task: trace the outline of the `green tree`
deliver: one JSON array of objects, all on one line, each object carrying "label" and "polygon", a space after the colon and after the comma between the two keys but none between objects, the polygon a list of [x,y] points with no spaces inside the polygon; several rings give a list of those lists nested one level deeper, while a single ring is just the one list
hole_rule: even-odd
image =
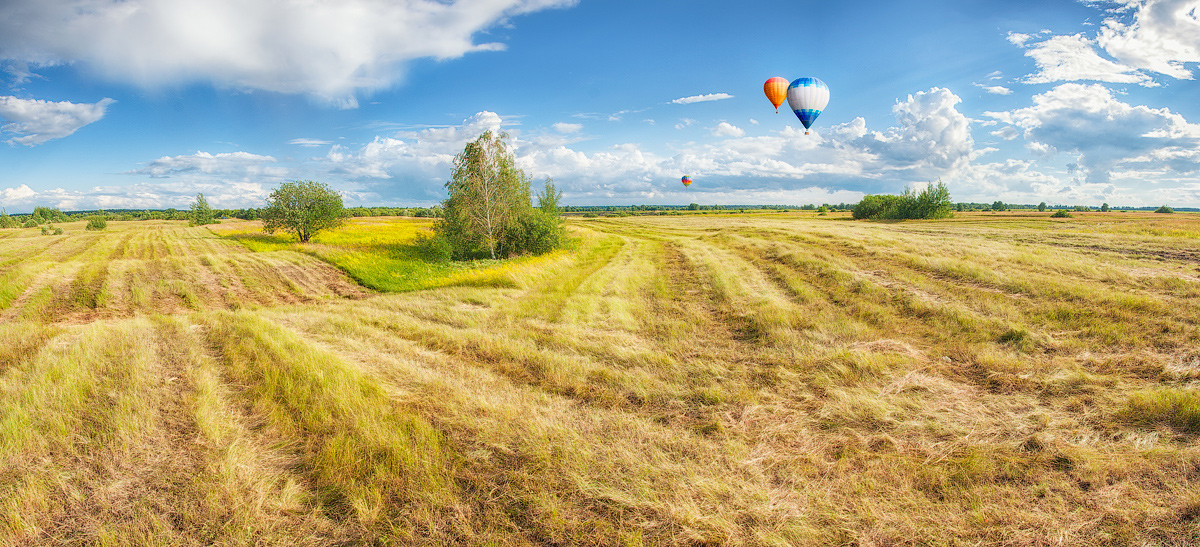
[{"label": "green tree", "polygon": [[0,209],[0,229],[13,228],[17,228],[21,225],[17,220],[13,219],[4,209]]},{"label": "green tree", "polygon": [[1164,204],[1161,207],[1154,211],[1156,213],[1174,213],[1173,209],[1168,206]]},{"label": "green tree", "polygon": [[273,191],[267,201],[267,205],[261,212],[264,232],[271,234],[278,230],[295,234],[301,242],[307,242],[319,231],[340,226],[344,220],[343,211],[343,201],[341,195],[324,183],[305,180],[283,183]]},{"label": "green tree", "polygon": [[1102,212],[1109,212],[1110,210],[1109,204],[1105,203],[1104,202],[1100,208],[1101,213]]},{"label": "green tree", "polygon": [[1047,209],[1047,205],[1044,201],[1040,203],[1039,204],[1037,208],[1039,212],[1043,212]]},{"label": "green tree", "polygon": [[700,210],[700,205],[697,203],[690,203],[687,208],[688,210],[697,211],[695,210]]},{"label": "green tree", "polygon": [[506,234],[516,233],[521,218],[531,209],[529,176],[516,167],[514,158],[507,146],[507,135],[488,130],[465,146],[464,150],[455,156],[451,180],[446,183],[449,197],[443,204],[443,218],[436,226],[437,232],[449,241],[456,257],[471,256],[483,248],[493,260],[497,256],[497,250],[512,250],[513,245],[506,245],[502,240]]},{"label": "green tree", "polygon": [[999,200],[997,200],[992,204],[991,209],[993,211],[1004,211],[1008,209],[1005,203]]},{"label": "green tree", "polygon": [[191,205],[189,218],[191,226],[197,226],[217,223],[214,217],[214,212],[208,204],[206,199],[202,193],[198,193],[195,202]]}]

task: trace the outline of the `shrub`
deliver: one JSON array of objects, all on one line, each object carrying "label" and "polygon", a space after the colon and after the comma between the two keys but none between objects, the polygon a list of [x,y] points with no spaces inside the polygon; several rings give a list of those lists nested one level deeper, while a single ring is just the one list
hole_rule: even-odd
[{"label": "shrub", "polygon": [[1164,204],[1163,206],[1162,206],[1153,212],[1158,213],[1163,213],[1170,214],[1174,213],[1173,209]]},{"label": "shrub", "polygon": [[38,222],[32,218],[30,218],[24,222],[22,226],[25,228],[34,228],[38,226]]},{"label": "shrub", "polygon": [[931,183],[925,188],[918,192],[911,188],[906,189],[902,196],[888,195],[867,195],[854,207],[852,214],[854,219],[930,219],[947,218],[953,215],[952,210],[953,206],[948,188],[939,180],[936,184]]},{"label": "shrub", "polygon": [[1070,218],[1074,215],[1072,215],[1064,209],[1065,210],[1059,210],[1052,214],[1050,218]]},{"label": "shrub", "polygon": [[102,217],[96,216],[89,219],[85,229],[91,231],[99,231],[107,229],[107,221]]},{"label": "shrub", "polygon": [[0,209],[0,229],[15,228],[19,227],[20,223],[9,215],[2,209]]}]

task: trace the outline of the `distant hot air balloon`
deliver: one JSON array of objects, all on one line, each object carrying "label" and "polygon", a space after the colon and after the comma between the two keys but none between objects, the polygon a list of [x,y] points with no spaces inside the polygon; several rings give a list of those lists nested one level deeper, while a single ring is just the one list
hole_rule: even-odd
[{"label": "distant hot air balloon", "polygon": [[824,82],[816,78],[803,77],[792,81],[787,90],[787,97],[789,105],[806,129],[805,134],[809,134],[808,129],[826,106],[829,100],[829,90]]},{"label": "distant hot air balloon", "polygon": [[683,176],[681,180],[682,184],[686,187],[690,186],[693,182],[692,177],[688,176]]},{"label": "distant hot air balloon", "polygon": [[763,88],[765,94],[778,113],[778,108],[783,102],[787,96],[788,81],[784,78],[780,77],[772,77],[765,81]]}]

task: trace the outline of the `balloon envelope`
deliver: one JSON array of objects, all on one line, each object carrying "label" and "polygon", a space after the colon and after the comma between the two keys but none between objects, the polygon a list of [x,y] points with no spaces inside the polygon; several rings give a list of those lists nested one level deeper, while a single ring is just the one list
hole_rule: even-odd
[{"label": "balloon envelope", "polygon": [[804,77],[792,81],[787,90],[787,98],[789,105],[806,129],[806,134],[809,134],[807,130],[827,105],[829,100],[829,90],[825,83],[819,79]]},{"label": "balloon envelope", "polygon": [[783,102],[787,96],[788,81],[784,78],[780,77],[773,77],[765,81],[763,88],[765,94],[768,99],[775,108],[778,114],[778,108]]},{"label": "balloon envelope", "polygon": [[689,176],[683,176],[681,180],[682,184],[686,187],[691,185],[693,181],[691,177]]}]

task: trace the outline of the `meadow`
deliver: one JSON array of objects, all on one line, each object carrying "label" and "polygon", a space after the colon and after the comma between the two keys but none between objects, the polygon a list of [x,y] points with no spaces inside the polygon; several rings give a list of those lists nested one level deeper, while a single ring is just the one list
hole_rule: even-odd
[{"label": "meadow", "polygon": [[36,229],[0,229],[0,544],[7,545],[1022,545],[1191,545],[1200,540],[1200,214],[1080,213],[1066,220],[1035,213],[972,213],[937,221],[869,222],[794,212],[571,219],[574,249],[541,257],[455,265],[424,263],[410,243],[425,226],[419,218],[358,219],[305,245],[257,233],[253,222],[193,228],[178,222],[111,222],[103,233],[64,223],[64,235],[41,236]]}]

